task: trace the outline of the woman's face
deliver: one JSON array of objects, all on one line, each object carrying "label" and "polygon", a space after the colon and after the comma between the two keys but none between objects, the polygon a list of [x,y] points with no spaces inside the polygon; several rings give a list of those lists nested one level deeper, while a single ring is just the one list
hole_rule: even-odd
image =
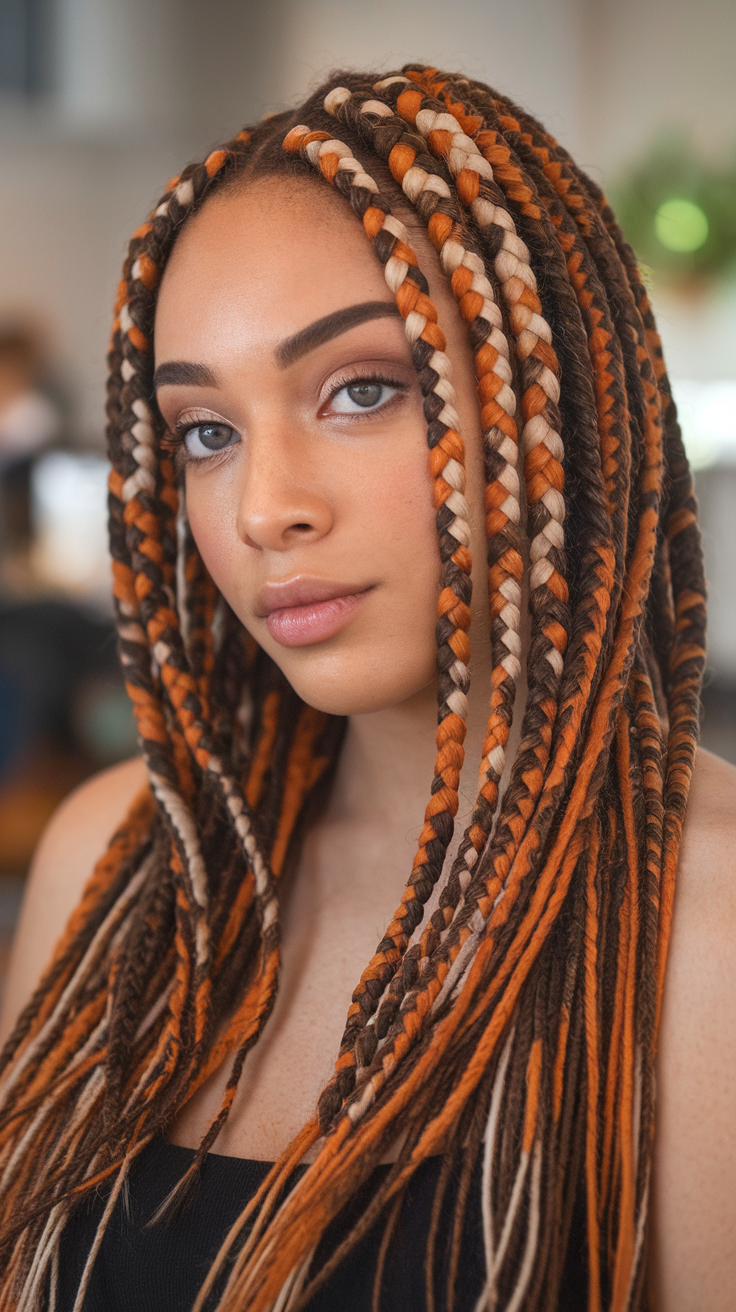
[{"label": "woman's face", "polygon": [[[305,703],[338,715],[374,711],[404,701],[434,682],[440,565],[422,399],[403,325],[371,244],[342,198],[316,184],[268,179],[213,199],[188,223],[177,242],[163,277],[155,321],[156,386],[159,406],[185,465],[187,513],[194,537],[212,578],[248,631],[271,656]],[[424,233],[410,230],[447,338],[468,457],[474,556],[483,579],[484,541],[479,419],[466,332]]]}]

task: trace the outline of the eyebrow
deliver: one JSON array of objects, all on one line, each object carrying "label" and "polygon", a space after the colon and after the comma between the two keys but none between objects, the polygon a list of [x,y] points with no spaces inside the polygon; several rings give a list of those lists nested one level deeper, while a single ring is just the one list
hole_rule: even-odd
[{"label": "eyebrow", "polygon": [[[314,322],[285,340],[275,348],[276,364],[282,369],[289,367],[308,353],[354,327],[366,322],[385,317],[401,317],[396,302],[377,300],[354,305],[334,312]],[[154,391],[165,385],[182,386],[216,386],[217,382],[215,375],[211,369],[200,363],[171,361],[163,363],[156,368],[154,376]]]},{"label": "eyebrow", "polygon": [[154,376],[154,390],[166,385],[192,386],[216,386],[216,378],[212,371],[205,365],[187,362],[166,362],[156,368]]},{"label": "eyebrow", "polygon": [[290,366],[309,352],[324,344],[359,324],[383,317],[401,317],[396,302],[377,300],[357,304],[334,312],[320,319],[283,341],[275,350],[275,356],[278,366],[283,369]]}]

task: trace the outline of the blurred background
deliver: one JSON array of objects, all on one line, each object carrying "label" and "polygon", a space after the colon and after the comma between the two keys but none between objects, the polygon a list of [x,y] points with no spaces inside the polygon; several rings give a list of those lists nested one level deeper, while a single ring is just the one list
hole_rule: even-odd
[{"label": "blurred background", "polygon": [[0,771],[0,978],[32,848],[46,819],[67,791],[93,771],[135,753],[135,733],[119,675],[109,606],[105,532],[104,360],[114,294],[128,236],[144,217],[169,176],[247,123],[298,100],[333,67],[391,69],[412,58],[463,70],[507,92],[537,115],[612,196],[649,279],[697,482],[706,544],[711,619],[704,744],[736,763],[736,135],[736,6],[728,0],[460,0],[256,0],[0,0]]}]

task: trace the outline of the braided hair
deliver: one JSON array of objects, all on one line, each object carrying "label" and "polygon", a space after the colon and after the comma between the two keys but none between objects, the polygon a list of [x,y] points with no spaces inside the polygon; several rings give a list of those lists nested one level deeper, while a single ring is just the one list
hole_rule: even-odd
[{"label": "braided hair", "polygon": [[[435,774],[416,856],[396,914],[356,986],[335,1068],[312,1119],[284,1153],[228,1235],[195,1303],[221,1309],[299,1309],[375,1222],[385,1226],[374,1295],[380,1307],[382,1261],[409,1182],[427,1156],[444,1153],[424,1262],[429,1308],[453,1298],[471,1173],[480,1162],[486,1282],[478,1308],[556,1309],[576,1205],[586,1218],[589,1312],[643,1308],[655,1049],[680,838],[693,766],[704,653],[704,581],[693,491],[653,317],[636,263],[601,192],[531,116],[485,85],[415,64],[392,76],[337,73],[295,112],[271,117],[185,169],[132,239],[120,289],[109,360],[110,532],[121,656],[150,778],[92,875],[46,974],[4,1050],[0,1134],[0,1312],[41,1307],[55,1282],[59,1238],[72,1210],[104,1181],[109,1193],[76,1306],[132,1161],[228,1056],[233,1064],[222,1105],[166,1209],[182,1199],[227,1117],[246,1055],[260,1037],[273,1006],[279,979],[279,880],[335,767],[345,724],[304,704],[218,596],[190,534],[152,391],[152,337],[157,285],[180,229],[217,189],[280,172],[334,187],[361,220],[403,318],[424,399],[442,573],[437,630],[438,720]],[[483,427],[492,661],[488,718],[475,806],[454,860],[445,868],[457,805],[467,706],[471,580],[463,449],[441,327],[401,212],[424,223],[468,328]],[[499,792],[520,669],[523,572],[527,569],[531,623],[520,746]],[[324,1244],[329,1227],[393,1144],[396,1157],[340,1246]],[[436,1240],[442,1199],[458,1170],[448,1290],[437,1290]],[[317,1157],[289,1192],[283,1186],[313,1144]],[[423,908],[439,880],[439,903],[420,932]],[[525,567],[520,535],[526,513],[530,560]]]}]

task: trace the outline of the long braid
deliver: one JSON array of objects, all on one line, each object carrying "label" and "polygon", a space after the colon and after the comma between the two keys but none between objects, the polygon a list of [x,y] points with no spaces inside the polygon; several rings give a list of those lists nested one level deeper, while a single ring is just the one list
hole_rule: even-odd
[{"label": "long braid", "polygon": [[[447,927],[489,833],[498,796],[519,673],[521,581],[523,567],[519,539],[521,518],[515,397],[507,338],[495,291],[485,274],[482,258],[471,248],[446,182],[422,148],[421,137],[408,133],[386,104],[371,98],[359,101],[345,88],[338,88],[326,98],[325,107],[359,129],[371,141],[424,220],[471,334],[484,433],[490,610],[494,665],[491,680],[490,714],[486,728],[476,807],[434,914],[419,943],[407,954],[401,972],[394,976],[389,997],[383,1000],[373,1031],[374,1041],[384,1036],[418,964],[425,959],[436,938]],[[364,1063],[373,1045],[362,1045]],[[380,82],[372,92],[383,89]]]},{"label": "long braid", "polygon": [[438,607],[438,708],[437,753],[432,791],[410,879],[397,912],[355,991],[337,1065],[334,1088],[323,1093],[319,1111],[328,1125],[350,1087],[357,1033],[364,1027],[421,918],[421,909],[436,883],[453,830],[453,818],[457,810],[467,708],[470,608],[471,597],[468,508],[465,498],[464,452],[443,335],[404,225],[394,217],[374,182],[341,142],[330,139],[329,134],[297,126],[286,137],[283,149],[303,152],[331,183],[345,194],[371,238],[403,319],[424,394],[443,578]]},{"label": "long braid", "polygon": [[[373,104],[369,104],[369,108],[373,113],[373,106],[375,103],[374,101]],[[383,124],[382,127],[384,126]]]},{"label": "long braid", "polygon": [[[110,353],[110,527],[121,654],[151,783],[101,861],[49,970],[8,1044],[0,1123],[0,1210],[6,1267],[0,1309],[41,1307],[69,1210],[95,1186],[111,1189],[84,1283],[133,1159],[222,1061],[233,1060],[223,1103],[162,1215],[185,1193],[229,1112],[245,1057],[261,1033],[279,985],[278,879],[289,854],[295,854],[315,787],[331,775],[343,726],[304,706],[218,598],[189,532],[172,461],[151,402],[155,292],[178,231],[217,188],[278,174],[328,181],[361,219],[404,320],[424,399],[443,575],[438,624],[438,757],[419,848],[397,913],[355,989],[335,1072],[311,1121],[276,1164],[227,1237],[197,1300],[198,1310],[228,1274],[219,1308],[299,1309],[379,1217],[386,1222],[376,1287],[409,1180],[429,1154],[445,1153],[423,1268],[429,1306],[452,1294],[462,1259],[463,1218],[476,1160],[481,1162],[486,1284],[477,1307],[555,1309],[577,1202],[585,1201],[590,1312],[642,1308],[655,1049],[680,834],[692,769],[703,658],[704,590],[692,488],[650,306],[634,261],[599,190],[529,115],[483,84],[413,65],[384,79],[339,73],[301,108],[245,131],[176,178],[130,245]],[[449,872],[442,872],[457,810],[469,674],[470,565],[463,455],[442,332],[401,216],[402,206],[424,223],[466,324],[475,364],[484,443],[492,663],[488,721],[474,809]],[[520,745],[502,796],[499,792],[519,672],[523,496],[529,513],[531,635]],[[339,1249],[324,1250],[324,1232],[393,1143],[399,1154]],[[434,1287],[442,1198],[453,1200],[447,1291]],[[318,1143],[317,1159],[286,1197],[283,1186],[306,1150]],[[439,906],[421,932],[422,906],[440,880]],[[517,412],[524,480],[519,486]]]}]

